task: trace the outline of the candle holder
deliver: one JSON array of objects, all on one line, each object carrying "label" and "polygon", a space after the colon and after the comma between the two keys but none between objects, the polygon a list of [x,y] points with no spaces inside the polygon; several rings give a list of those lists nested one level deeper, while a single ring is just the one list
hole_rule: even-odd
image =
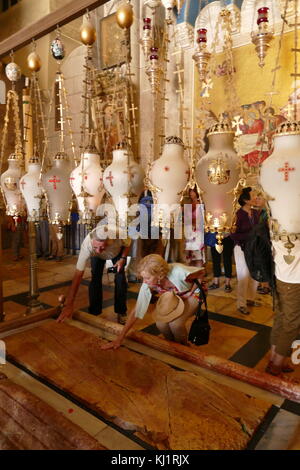
[{"label": "candle holder", "polygon": [[267,51],[274,36],[274,32],[271,30],[269,30],[269,17],[268,19],[269,7],[263,7],[258,9],[258,20],[257,18],[258,32],[252,32],[251,35],[252,41],[255,46],[256,51],[259,59],[259,66],[264,68],[265,62],[265,58]]},{"label": "candle holder", "polygon": [[152,93],[153,94],[157,93],[159,89],[159,82],[160,74],[162,73],[161,69],[159,65],[158,56],[158,48],[156,47],[151,47],[150,50],[149,64],[146,70],[146,73],[149,79]]},{"label": "candle holder", "polygon": [[200,81],[205,81],[207,74],[207,69],[209,61],[211,57],[211,53],[207,52],[207,30],[204,28],[200,28],[202,29],[197,30],[198,37],[197,38],[197,46],[193,56],[192,57],[196,64],[198,70]]},{"label": "candle holder", "polygon": [[215,245],[216,250],[220,255],[223,251],[223,244],[222,244],[224,237],[224,233],[229,231],[230,227],[227,224],[228,220],[228,216],[224,211],[220,216],[213,218],[212,212],[207,211],[205,218],[205,231],[208,233],[216,233],[216,238],[217,242]]},{"label": "candle holder", "polygon": [[143,33],[141,38],[139,42],[141,44],[145,59],[146,63],[149,59],[149,53],[150,49],[153,45],[152,30],[151,22],[151,18],[146,17],[142,19],[144,23],[143,29]]}]

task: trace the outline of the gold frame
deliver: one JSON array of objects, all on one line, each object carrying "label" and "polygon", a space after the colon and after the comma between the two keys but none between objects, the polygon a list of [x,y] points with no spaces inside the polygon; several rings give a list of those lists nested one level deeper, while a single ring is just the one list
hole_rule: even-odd
[{"label": "gold frame", "polygon": [[[104,18],[100,19],[100,35],[99,47],[100,59],[100,66],[103,70],[115,67],[126,62],[126,54],[129,52],[130,55],[130,39],[129,42],[129,51],[125,53],[125,50],[122,46],[122,41],[124,37],[124,32],[118,25],[116,21],[116,12]],[[130,38],[130,29],[129,31],[129,40]]]}]

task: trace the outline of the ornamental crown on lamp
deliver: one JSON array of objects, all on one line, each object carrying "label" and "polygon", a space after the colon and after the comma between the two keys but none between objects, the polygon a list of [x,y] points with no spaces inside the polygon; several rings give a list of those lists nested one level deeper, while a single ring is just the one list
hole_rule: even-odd
[{"label": "ornamental crown on lamp", "polygon": [[234,134],[234,132],[230,123],[231,122],[225,121],[219,121],[219,122],[211,126],[208,131],[207,136],[215,134],[227,133],[231,133]]},{"label": "ornamental crown on lamp", "polygon": [[289,135],[295,135],[300,134],[300,121],[284,121],[277,127],[275,131],[274,136]]},{"label": "ornamental crown on lamp", "polygon": [[183,147],[184,147],[184,143],[183,143],[182,139],[176,136],[169,136],[165,138],[165,144],[177,144],[182,146]]}]

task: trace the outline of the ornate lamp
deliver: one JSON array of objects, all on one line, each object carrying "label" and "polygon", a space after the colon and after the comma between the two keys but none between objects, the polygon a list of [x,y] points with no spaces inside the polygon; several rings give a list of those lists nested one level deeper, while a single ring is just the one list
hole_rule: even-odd
[{"label": "ornate lamp", "polygon": [[141,38],[139,42],[142,46],[143,51],[146,63],[149,59],[149,55],[150,49],[153,45],[153,41],[151,23],[151,18],[146,17],[142,19],[144,24],[143,29],[143,33]]},{"label": "ornate lamp", "polygon": [[70,179],[70,183],[77,200],[80,218],[80,223],[86,223],[94,225],[96,215],[96,211],[101,202],[104,193],[103,188],[103,174],[100,162],[100,156],[97,150],[93,144],[90,144],[82,154],[80,164],[71,172]]},{"label": "ornate lamp", "polygon": [[12,58],[12,62],[6,66],[6,74],[8,78],[12,83],[12,89],[7,92],[6,111],[4,119],[4,126],[2,130],[1,142],[0,173],[2,168],[4,157],[5,148],[7,143],[8,127],[11,109],[12,109],[15,132],[15,150],[8,158],[8,168],[1,176],[1,189],[6,208],[6,214],[14,217],[16,222],[18,216],[24,214],[24,203],[19,184],[22,173],[23,156],[22,139],[19,109],[19,97],[15,90],[15,84],[22,74],[20,68],[13,60],[13,55]]},{"label": "ornate lamp", "polygon": [[150,50],[150,55],[148,64],[146,69],[146,73],[149,79],[152,94],[156,94],[158,92],[159,88],[160,77],[162,73],[162,71],[159,64],[158,57],[158,48],[156,47],[151,47]]},{"label": "ornate lamp", "polygon": [[202,29],[197,30],[198,37],[197,38],[197,46],[194,53],[192,57],[196,64],[198,70],[200,81],[204,81],[206,79],[207,73],[208,64],[212,54],[207,51],[207,30],[204,28],[200,28]]},{"label": "ornate lamp", "polygon": [[188,165],[184,158],[184,145],[182,140],[178,137],[174,136],[166,137],[161,157],[153,162],[149,168],[145,183],[147,187],[152,193],[155,204],[154,221],[156,225],[160,224],[167,228],[167,220],[173,205],[179,205],[184,190],[188,182],[190,173]]},{"label": "ornate lamp", "polygon": [[1,176],[1,187],[3,196],[6,206],[6,214],[13,217],[17,220],[18,216],[24,214],[24,202],[22,198],[22,194],[20,190],[20,180],[22,173],[22,169],[21,165],[22,161],[17,153],[11,153],[7,160],[8,162],[8,168]]},{"label": "ornate lamp", "polygon": [[83,84],[84,84],[80,148],[82,152],[79,164],[70,174],[70,183],[77,200],[80,218],[79,222],[85,224],[89,224],[92,229],[96,223],[96,211],[101,202],[104,193],[103,186],[102,169],[100,163],[100,156],[94,144],[94,132],[90,133],[89,142],[86,135],[90,128],[90,124],[89,120],[90,116],[92,92],[92,73],[93,69],[92,56],[92,47],[96,39],[96,31],[90,20],[89,13],[84,19],[80,32],[81,41],[85,45],[87,50],[85,59]]},{"label": "ornate lamp", "polygon": [[71,128],[69,113],[69,108],[63,75],[60,69],[60,62],[64,56],[64,46],[59,36],[59,31],[58,36],[55,41],[60,41],[51,46],[52,53],[58,64],[55,81],[55,89],[57,93],[59,117],[59,150],[55,155],[48,171],[42,175],[42,184],[46,197],[49,221],[50,223],[59,225],[61,233],[63,225],[70,223],[70,212],[72,196],[72,191],[69,180],[70,168],[70,164],[69,159],[65,151],[65,135],[66,131],[65,124],[67,123],[69,127],[70,142],[75,160],[74,142],[72,138],[73,134]]},{"label": "ornate lamp", "polygon": [[28,172],[21,178],[20,183],[20,189],[23,196],[25,200],[27,208],[28,221],[33,222],[39,221],[40,217],[40,205],[43,194],[42,186],[40,180],[41,165],[38,157],[35,153],[29,160],[28,165]]},{"label": "ornate lamp", "polygon": [[72,192],[69,181],[69,166],[67,156],[64,152],[58,152],[55,156],[50,170],[42,176],[42,184],[47,196],[49,221],[52,224],[64,225],[70,223],[70,207],[72,196]]},{"label": "ornate lamp", "polygon": [[113,152],[113,162],[105,170],[103,174],[103,180],[104,186],[108,194],[111,196],[119,217],[120,222],[126,220],[130,198],[133,196],[138,197],[143,189],[143,185],[144,173],[140,165],[135,162],[130,151],[124,142],[120,142]]},{"label": "ornate lamp", "polygon": [[224,232],[228,232],[232,224],[232,220],[233,190],[239,180],[238,157],[233,148],[234,133],[229,122],[221,121],[209,129],[208,135],[209,143],[209,151],[200,160],[196,168],[196,180],[202,191],[202,196],[206,210],[206,221],[205,228],[207,232],[217,233],[217,243],[216,248],[219,253],[223,251],[222,241]]},{"label": "ornate lamp", "polygon": [[274,32],[269,29],[269,20],[268,16],[269,8],[267,7],[263,7],[258,9],[258,20],[257,18],[258,31],[251,33],[252,42],[256,46],[255,49],[257,53],[259,60],[259,66],[264,68],[265,63],[264,61],[267,51],[274,36]]},{"label": "ornate lamp", "polygon": [[289,121],[281,124],[276,130],[274,137],[274,151],[262,164],[260,176],[260,182],[269,200],[272,216],[270,227],[271,231],[271,239],[282,242],[287,251],[283,258],[287,264],[291,264],[295,257],[290,253],[294,247],[294,242],[300,239],[300,222],[299,213],[300,195],[299,191],[300,179],[299,157],[300,151],[300,121]]}]

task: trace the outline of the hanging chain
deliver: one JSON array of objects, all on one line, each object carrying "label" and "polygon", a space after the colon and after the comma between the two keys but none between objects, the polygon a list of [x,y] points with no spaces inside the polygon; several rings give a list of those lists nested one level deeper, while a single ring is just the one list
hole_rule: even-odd
[{"label": "hanging chain", "polygon": [[289,0],[285,1],[284,13],[282,16],[282,24],[277,53],[275,62],[275,66],[273,70],[272,69],[273,75],[271,87],[271,91],[268,93],[270,96],[269,106],[272,107],[273,103],[273,96],[279,92],[275,92],[275,87],[277,78],[277,74],[278,70],[282,67],[279,64],[280,54],[282,47],[283,38],[285,26],[286,24],[286,18]]},{"label": "hanging chain", "polygon": [[297,83],[297,79],[300,75],[298,72],[298,54],[300,51],[298,48],[298,36],[297,32],[298,22],[298,5],[299,1],[298,0],[294,0],[295,11],[295,15],[294,36],[294,48],[291,50],[294,51],[294,74],[290,74],[295,77],[293,78],[295,79],[294,84],[294,97],[293,95],[294,103],[294,119],[296,122],[297,118],[297,108],[296,99]]}]

